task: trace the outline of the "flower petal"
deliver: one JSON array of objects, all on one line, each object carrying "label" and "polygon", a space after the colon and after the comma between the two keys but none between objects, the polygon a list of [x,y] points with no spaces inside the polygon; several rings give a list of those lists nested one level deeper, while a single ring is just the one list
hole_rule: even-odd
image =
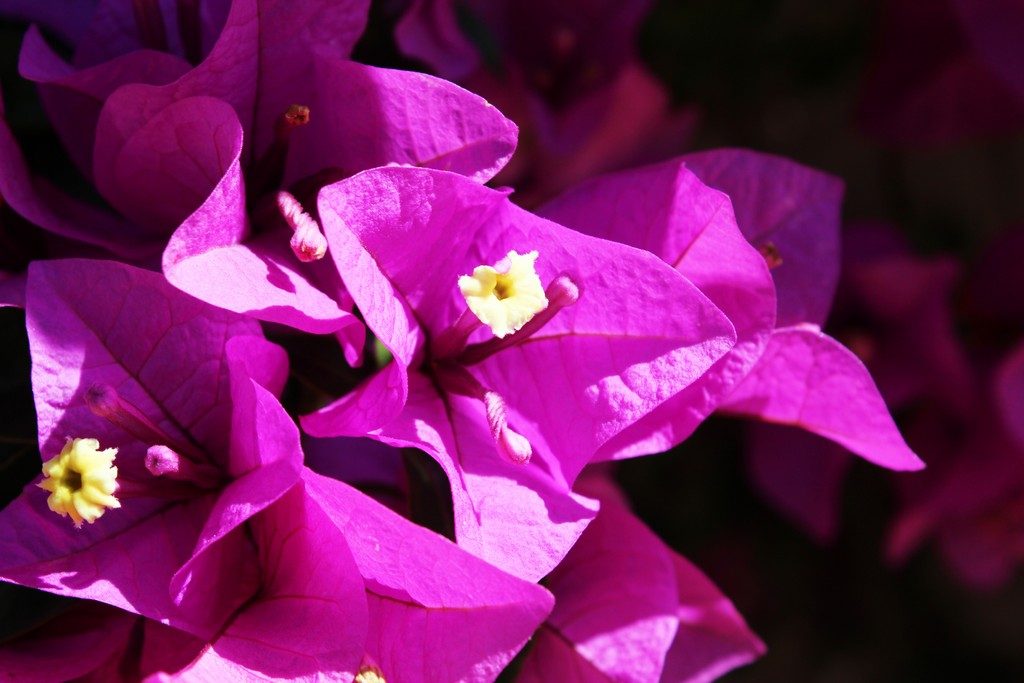
[{"label": "flower petal", "polygon": [[289,249],[287,236],[277,231],[249,240],[245,192],[238,149],[229,167],[202,205],[180,225],[171,237],[163,254],[163,272],[175,286],[218,307],[317,334],[340,331],[346,344],[346,357],[351,360],[362,351],[364,332],[362,325],[340,301],[349,299],[335,286],[332,297],[321,288],[338,277],[319,264],[300,264]]},{"label": "flower petal", "polygon": [[349,681],[363,658],[367,626],[367,602],[364,593],[364,581],[337,523],[299,484],[252,520],[252,534],[259,551],[263,582],[259,594],[243,608],[202,655],[179,675],[189,680],[251,680],[255,678],[294,681],[335,680],[346,675]]},{"label": "flower petal", "polygon": [[877,465],[896,470],[918,470],[925,465],[910,449],[902,438],[866,368],[849,350],[813,326],[779,328],[773,334],[766,350],[756,367],[737,388],[723,406],[723,411],[746,415],[774,423],[798,426],[836,442]]},{"label": "flower petal", "polygon": [[435,337],[455,322],[466,306],[457,286],[458,278],[481,264],[496,262],[512,251],[542,250],[536,266],[543,283],[567,273],[582,291],[579,301],[556,314],[544,328],[519,345],[496,354],[472,368],[484,385],[501,395],[514,412],[512,426],[544,451],[558,456],[552,465],[570,482],[601,445],[699,377],[734,344],[734,329],[719,309],[690,282],[654,256],[636,249],[585,236],[518,209],[503,195],[455,174],[408,168],[371,170],[322,189],[319,205],[333,259],[371,329],[406,366],[425,333]]},{"label": "flower petal", "polygon": [[287,178],[298,179],[326,169],[337,169],[347,174],[392,163],[413,165],[457,172],[482,183],[494,176],[508,161],[515,149],[518,131],[515,125],[481,97],[448,82],[425,74],[372,67],[323,55],[315,64],[316,95],[310,105],[312,113],[309,124],[298,134],[290,154]]},{"label": "flower petal", "polygon": [[777,325],[784,326],[805,323],[823,324],[833,300],[839,273],[839,228],[843,183],[836,178],[781,157],[739,149],[722,149],[683,156],[685,163],[704,183],[730,196],[740,230],[755,247],[775,246],[782,263],[772,270],[778,298]]},{"label": "flower petal", "polygon": [[650,251],[683,273],[728,316],[738,334],[736,346],[698,379],[601,448],[601,457],[617,458],[664,451],[686,438],[753,366],[761,354],[775,323],[775,291],[763,257],[750,245],[738,229],[728,197],[703,185],[680,159],[653,166],[603,176],[582,185],[544,206],[540,213],[576,230]]},{"label": "flower petal", "polygon": [[440,680],[493,680],[549,613],[553,602],[549,593],[541,587],[505,574],[432,532],[415,525],[340,482],[322,477],[306,470],[305,481],[308,492],[341,531],[364,578],[370,614],[369,631],[366,641],[367,655],[381,668],[387,679],[414,682]]}]

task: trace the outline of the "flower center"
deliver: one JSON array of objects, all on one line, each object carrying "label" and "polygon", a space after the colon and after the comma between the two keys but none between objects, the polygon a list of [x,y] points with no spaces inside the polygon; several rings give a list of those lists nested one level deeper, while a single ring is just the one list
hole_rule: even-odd
[{"label": "flower center", "polygon": [[[531,459],[533,449],[528,439],[509,426],[509,408],[500,394],[487,388],[466,367],[480,362],[501,350],[520,344],[538,331],[563,309],[574,305],[580,297],[580,288],[569,274],[563,273],[554,278],[545,291],[534,267],[538,251],[520,254],[513,250],[494,266],[478,265],[471,274],[460,277],[457,283],[468,307],[451,326],[441,332],[433,342],[430,369],[443,391],[482,401],[488,426],[498,452],[508,462],[523,465]],[[488,325],[495,337],[467,346],[468,339],[482,323]]]},{"label": "flower center", "polygon": [[42,469],[45,478],[37,485],[50,493],[47,502],[49,508],[63,517],[70,516],[78,529],[84,521],[93,524],[109,508],[120,508],[120,502],[113,495],[118,488],[117,478],[118,470],[112,464],[117,454],[117,448],[99,449],[98,439],[69,438],[60,453],[43,464]]},{"label": "flower center", "polygon": [[461,276],[458,281],[459,288],[473,314],[499,338],[518,331],[538,313],[547,307],[548,301],[534,265],[538,255],[537,250],[522,255],[512,249],[506,257],[493,266],[483,265],[477,266],[471,275]]},{"label": "flower center", "polygon": [[500,301],[510,298],[515,295],[515,284],[513,278],[506,274],[498,274],[494,288],[494,293],[497,299]]},{"label": "flower center", "polygon": [[65,472],[61,478],[60,485],[68,488],[73,492],[79,491],[82,487],[82,478],[80,473],[70,469]]}]

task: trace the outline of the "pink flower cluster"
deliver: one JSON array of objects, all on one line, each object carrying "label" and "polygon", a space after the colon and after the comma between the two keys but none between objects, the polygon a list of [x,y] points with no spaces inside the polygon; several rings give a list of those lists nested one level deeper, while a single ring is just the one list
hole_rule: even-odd
[{"label": "pink flower cluster", "polygon": [[[43,473],[0,513],[0,580],[83,600],[57,618],[0,645],[0,678],[7,680],[228,680],[491,681],[510,665],[519,680],[707,681],[761,656],[765,647],[715,585],[634,516],[605,463],[670,450],[714,412],[800,428],[886,469],[915,470],[924,466],[903,439],[853,340],[847,346],[821,331],[839,282],[841,181],[786,159],[736,148],[702,152],[586,179],[639,157],[654,141],[627,133],[640,125],[676,138],[687,127],[632,55],[635,28],[648,3],[573,2],[567,13],[608,19],[594,35],[552,19],[551,55],[523,43],[519,3],[473,3],[498,36],[514,89],[486,81],[458,28],[452,2],[415,1],[400,26],[399,43],[500,106],[439,77],[362,65],[348,58],[366,23],[369,0],[80,0],[56,11],[52,4],[3,0],[4,14],[35,20],[21,47],[20,73],[34,83],[72,164],[95,187],[97,201],[85,201],[32,172],[7,124],[0,125],[0,195],[13,213],[47,233],[45,256],[0,274],[0,304],[25,308]],[[988,540],[1021,521],[1020,470],[994,481],[1007,503],[994,512],[944,493],[942,478],[959,478],[953,458],[929,491],[909,490],[892,551],[902,555],[941,522],[948,552],[988,552],[983,579],[998,576],[1022,548]],[[803,465],[771,460],[813,453],[770,446],[753,456],[758,477],[784,507],[819,529],[808,477],[778,475]],[[433,492],[451,506],[449,537],[415,523],[403,460],[425,452],[439,467]],[[999,438],[1024,451],[1024,356],[1019,349],[994,370],[993,414],[1009,416]],[[318,382],[297,401],[294,341],[314,337],[330,346],[355,380],[340,391]],[[922,317],[912,326],[902,311],[878,310],[902,345],[943,324],[930,307],[928,279],[950,276],[942,264],[914,264],[922,286],[901,303]],[[942,349],[920,360],[922,378],[897,377],[868,358],[893,406],[936,371],[973,377]],[[855,271],[858,287],[888,287],[886,261]],[[486,182],[496,177],[527,187],[532,213]],[[503,114],[507,105],[531,140],[525,155],[514,157],[519,128]],[[638,123],[617,103],[633,97],[649,105]],[[966,437],[962,449],[985,449]]]}]

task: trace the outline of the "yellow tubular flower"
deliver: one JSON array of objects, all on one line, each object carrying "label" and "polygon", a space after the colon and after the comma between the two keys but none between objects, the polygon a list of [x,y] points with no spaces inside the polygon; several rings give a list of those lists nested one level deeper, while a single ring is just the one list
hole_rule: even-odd
[{"label": "yellow tubular flower", "polygon": [[538,313],[548,306],[543,287],[534,267],[538,254],[536,250],[522,255],[513,250],[509,252],[507,257],[494,266],[481,265],[476,267],[471,275],[461,276],[457,282],[470,310],[500,338],[517,331]]},{"label": "yellow tubular flower", "polygon": [[43,464],[42,471],[45,477],[37,486],[51,493],[47,500],[48,508],[64,517],[70,516],[77,528],[81,528],[83,521],[93,524],[109,508],[120,508],[120,503],[113,495],[117,489],[117,469],[112,463],[117,454],[117,448],[99,449],[99,442],[95,439],[68,439],[60,453]]},{"label": "yellow tubular flower", "polygon": [[386,680],[379,668],[372,666],[363,666],[360,669],[355,678],[355,683],[386,683]]}]

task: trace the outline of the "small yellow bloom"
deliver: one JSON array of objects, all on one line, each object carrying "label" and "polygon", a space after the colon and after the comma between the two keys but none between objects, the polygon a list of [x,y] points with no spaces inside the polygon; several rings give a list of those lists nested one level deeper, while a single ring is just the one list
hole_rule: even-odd
[{"label": "small yellow bloom", "polygon": [[117,489],[117,469],[112,463],[117,454],[117,448],[99,449],[99,442],[95,439],[69,439],[60,453],[43,464],[42,471],[46,478],[37,485],[51,494],[46,501],[50,509],[63,517],[70,515],[77,529],[86,521],[92,524],[109,508],[119,508],[121,503],[112,495]]},{"label": "small yellow bloom", "polygon": [[363,666],[360,669],[355,678],[355,683],[386,683],[386,680],[379,668],[372,666]]},{"label": "small yellow bloom", "polygon": [[534,267],[539,252],[533,251],[522,255],[513,250],[509,252],[507,257],[493,266],[481,265],[476,267],[471,275],[461,276],[457,282],[470,310],[500,338],[517,331],[538,313],[549,305],[543,287]]}]

